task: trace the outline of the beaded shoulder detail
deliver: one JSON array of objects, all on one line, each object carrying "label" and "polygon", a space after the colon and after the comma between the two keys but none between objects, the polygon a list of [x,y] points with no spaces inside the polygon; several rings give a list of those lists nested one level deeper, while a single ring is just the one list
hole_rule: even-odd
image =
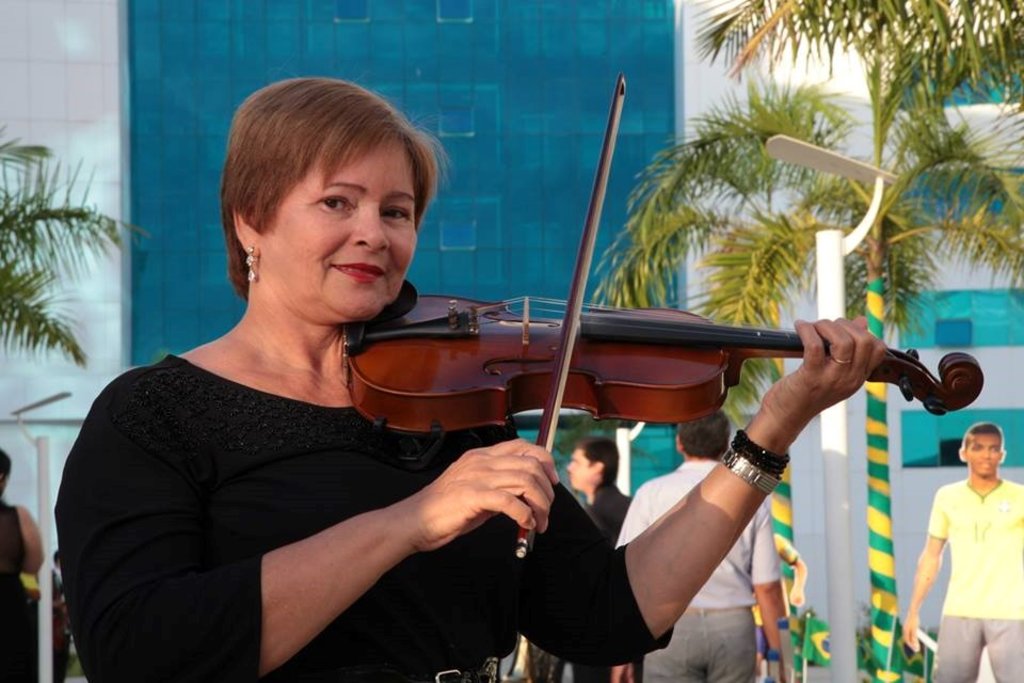
[{"label": "beaded shoulder detail", "polygon": [[[224,379],[200,369],[179,358],[170,357],[159,364],[122,378],[129,385],[117,395],[110,407],[111,420],[116,428],[141,447],[151,452],[167,455],[177,454],[191,460],[197,454],[237,453],[256,456],[305,452],[326,449],[366,453],[409,469],[420,469],[443,460],[450,461],[469,448],[515,437],[511,424],[450,433],[438,444],[432,437],[414,438],[377,427],[352,408],[329,408],[266,393]],[[428,462],[416,456],[430,450]],[[440,453],[448,453],[448,458],[434,458]]]}]

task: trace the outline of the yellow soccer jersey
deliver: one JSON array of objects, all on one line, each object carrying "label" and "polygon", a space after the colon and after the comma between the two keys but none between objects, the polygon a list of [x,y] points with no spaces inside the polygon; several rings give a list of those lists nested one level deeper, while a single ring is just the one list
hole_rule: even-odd
[{"label": "yellow soccer jersey", "polygon": [[951,553],[951,576],[943,611],[944,615],[991,619],[1024,619],[1024,486],[1004,480],[993,490],[983,497],[969,487],[965,481],[943,486],[936,492],[928,529],[929,536],[948,541]]}]

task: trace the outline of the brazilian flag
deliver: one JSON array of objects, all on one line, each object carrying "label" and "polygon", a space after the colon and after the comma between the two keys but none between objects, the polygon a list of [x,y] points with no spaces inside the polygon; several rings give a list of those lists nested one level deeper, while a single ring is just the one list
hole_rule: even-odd
[{"label": "brazilian flag", "polygon": [[805,617],[803,627],[804,638],[802,652],[803,657],[809,664],[821,666],[829,666],[831,657],[829,647],[829,628],[827,622],[817,618],[809,613]]},{"label": "brazilian flag", "polygon": [[[901,632],[903,625],[897,621],[897,630],[894,638],[898,644],[898,655],[902,660],[902,669],[904,673],[911,674],[925,683],[931,683],[934,666],[934,653],[922,644],[917,652],[909,652],[902,642]],[[930,634],[934,638],[936,634]]]}]

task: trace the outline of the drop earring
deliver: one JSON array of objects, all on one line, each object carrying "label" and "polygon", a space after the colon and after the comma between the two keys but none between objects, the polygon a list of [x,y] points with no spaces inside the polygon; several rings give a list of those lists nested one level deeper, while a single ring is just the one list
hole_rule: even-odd
[{"label": "drop earring", "polygon": [[248,268],[247,278],[250,283],[252,283],[258,280],[257,265],[258,267],[258,257],[255,253],[255,246],[253,245],[246,248],[247,257],[246,255],[245,263]]}]

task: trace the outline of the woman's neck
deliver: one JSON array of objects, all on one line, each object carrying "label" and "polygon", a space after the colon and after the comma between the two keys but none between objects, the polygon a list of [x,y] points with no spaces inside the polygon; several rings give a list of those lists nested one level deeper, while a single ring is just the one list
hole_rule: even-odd
[{"label": "woman's neck", "polygon": [[275,368],[282,372],[295,373],[308,373],[318,376],[339,376],[342,370],[344,343],[343,324],[319,324],[267,312],[263,312],[250,306],[241,320],[225,337],[245,355],[259,360],[265,369]]},{"label": "woman's neck", "polygon": [[248,311],[236,327],[219,339],[184,354],[186,360],[218,375],[261,391],[329,407],[345,407],[353,405],[345,382],[344,363],[344,338],[342,325],[316,325],[255,315]]}]

